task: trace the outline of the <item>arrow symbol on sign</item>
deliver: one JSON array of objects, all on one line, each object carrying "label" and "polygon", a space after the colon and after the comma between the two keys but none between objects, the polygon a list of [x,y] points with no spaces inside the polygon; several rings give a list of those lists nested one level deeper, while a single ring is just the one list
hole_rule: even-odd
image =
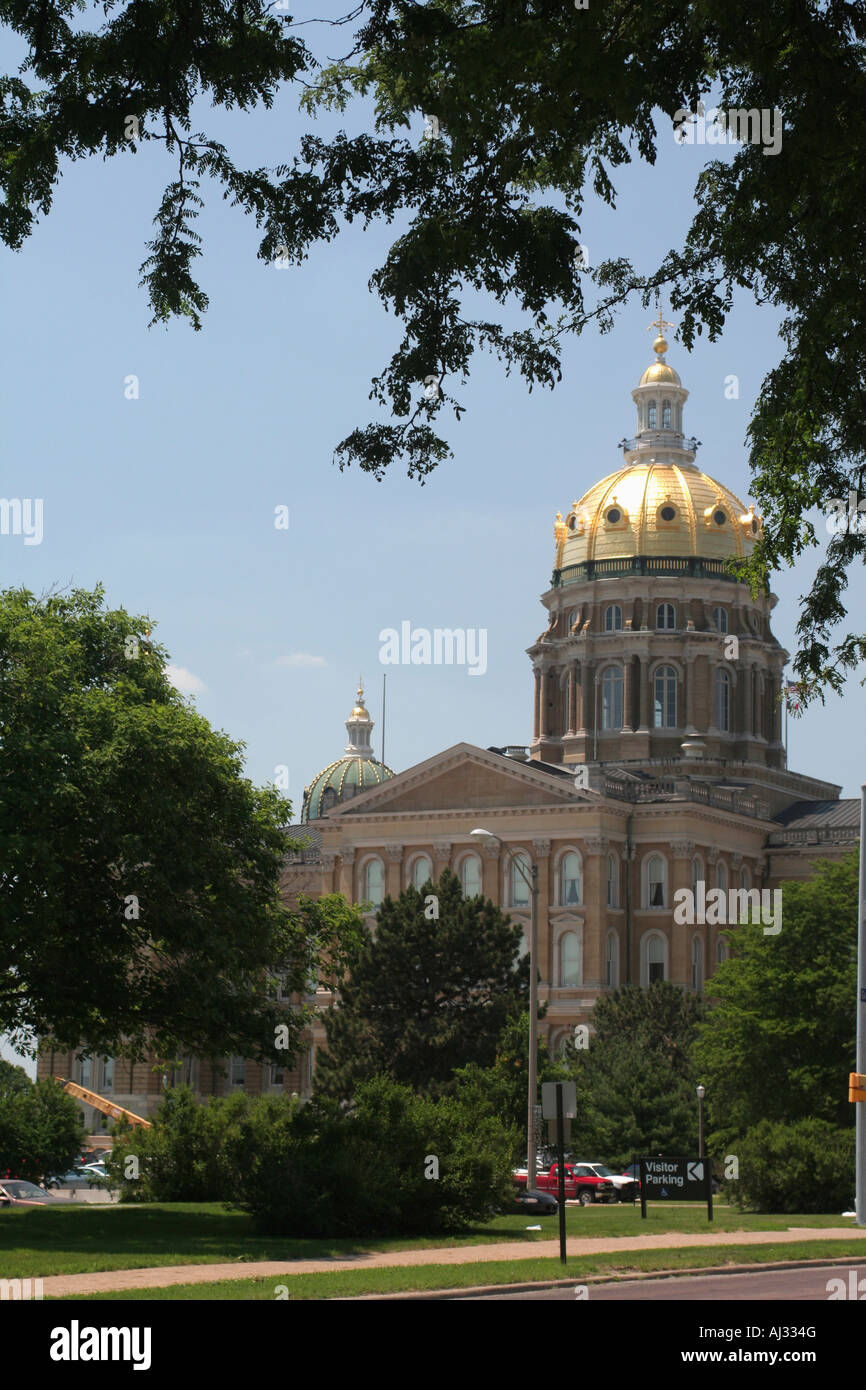
[{"label": "arrow symbol on sign", "polygon": [[687,1173],[688,1180],[699,1182],[703,1180],[704,1174],[703,1162],[694,1162],[688,1164]]}]

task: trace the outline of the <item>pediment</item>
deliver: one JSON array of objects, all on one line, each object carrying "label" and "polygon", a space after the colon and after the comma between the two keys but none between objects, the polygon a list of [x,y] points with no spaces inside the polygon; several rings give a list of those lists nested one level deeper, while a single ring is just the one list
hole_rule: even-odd
[{"label": "pediment", "polygon": [[335,808],[326,819],[344,821],[365,815],[375,815],[440,811],[465,808],[489,809],[519,807],[559,806],[588,799],[575,789],[571,776],[560,776],[468,744],[459,744],[401,773],[377,787]]}]

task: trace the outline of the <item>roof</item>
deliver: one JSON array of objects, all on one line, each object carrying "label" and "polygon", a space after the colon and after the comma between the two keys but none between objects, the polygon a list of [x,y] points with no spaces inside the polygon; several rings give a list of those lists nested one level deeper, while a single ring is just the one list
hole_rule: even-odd
[{"label": "roof", "polygon": [[797,801],[773,818],[780,824],[792,829],[829,828],[858,828],[860,821],[860,801],[856,799],[842,799],[831,801]]}]

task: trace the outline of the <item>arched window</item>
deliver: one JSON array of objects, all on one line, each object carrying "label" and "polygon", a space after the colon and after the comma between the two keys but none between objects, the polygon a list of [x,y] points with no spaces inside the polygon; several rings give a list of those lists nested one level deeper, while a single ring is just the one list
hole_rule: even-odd
[{"label": "arched window", "polygon": [[614,908],[619,906],[619,881],[618,862],[615,854],[607,854],[606,902],[608,907]]},{"label": "arched window", "polygon": [[657,670],[654,679],[654,727],[675,728],[677,723],[677,678],[675,670],[671,667],[665,666]]},{"label": "arched window", "polygon": [[580,614],[578,609],[573,609],[568,616],[567,623],[568,631],[570,632],[579,619]]},{"label": "arched window", "polygon": [[651,400],[648,404],[647,416],[648,428],[653,429],[657,428],[657,404],[655,400]]},{"label": "arched window", "polygon": [[729,886],[729,878],[727,865],[724,861],[719,860],[716,867],[716,887],[727,894]]},{"label": "arched window", "polygon": [[727,609],[717,606],[712,609],[713,620],[716,628],[720,633],[727,633],[728,629],[728,618]]},{"label": "arched window", "polygon": [[579,854],[569,850],[562,858],[560,864],[560,906],[577,905],[581,902],[581,867]]},{"label": "arched window", "polygon": [[605,947],[605,982],[608,987],[615,989],[618,985],[619,968],[618,964],[619,946],[617,935],[613,932],[607,932]]},{"label": "arched window", "polygon": [[696,936],[692,938],[691,951],[691,971],[692,989],[698,993],[702,988],[703,982],[703,946],[700,937]]},{"label": "arched window", "polygon": [[560,983],[562,987],[577,987],[580,983],[580,959],[579,938],[575,932],[567,932],[560,938]]},{"label": "arched window", "polygon": [[93,1075],[92,1057],[81,1058],[80,1065],[80,1079],[79,1084],[85,1088],[90,1089],[92,1085]]},{"label": "arched window", "polygon": [[366,864],[364,874],[364,886],[363,895],[365,900],[371,902],[373,906],[377,908],[381,905],[384,895],[384,864],[377,858],[372,858]]},{"label": "arched window", "polygon": [[530,901],[530,888],[529,884],[531,867],[528,855],[521,851],[513,855],[511,865],[511,899],[510,906],[519,908],[528,906]]},{"label": "arched window", "polygon": [[714,693],[714,722],[717,729],[726,732],[730,730],[730,674],[720,666],[715,672]]},{"label": "arched window", "polygon": [[103,1066],[102,1089],[106,1091],[110,1091],[114,1089],[115,1079],[115,1062],[113,1057],[103,1057]]},{"label": "arched window", "polygon": [[745,866],[741,868],[739,875],[739,888],[747,891],[751,889],[751,875],[749,869]]},{"label": "arched window", "polygon": [[662,408],[662,428],[667,429],[671,428],[671,405],[670,401],[664,400]]},{"label": "arched window", "polygon": [[605,610],[604,623],[604,630],[608,632],[613,631],[618,631],[622,629],[622,608],[618,605],[608,605]]},{"label": "arched window", "polygon": [[663,981],[665,977],[665,942],[659,935],[652,933],[646,941],[646,983],[650,985],[657,981]]},{"label": "arched window", "polygon": [[716,946],[716,962],[719,964],[728,959],[729,953],[727,939],[719,935]]},{"label": "arched window", "polygon": [[607,730],[618,730],[622,728],[623,716],[623,673],[621,667],[608,667],[604,672],[602,680],[602,729]]},{"label": "arched window", "polygon": [[675,630],[675,612],[674,605],[669,603],[664,603],[657,606],[656,623],[657,630]]},{"label": "arched window", "polygon": [[658,855],[651,855],[647,863],[646,877],[646,907],[665,907],[666,868],[664,859]]},{"label": "arched window", "polygon": [[428,855],[420,855],[414,860],[412,868],[412,885],[419,891],[426,883],[432,879],[432,863]]},{"label": "arched window", "polygon": [[481,864],[477,855],[469,854],[463,860],[461,866],[461,879],[464,898],[472,898],[480,895],[482,891],[482,877]]}]

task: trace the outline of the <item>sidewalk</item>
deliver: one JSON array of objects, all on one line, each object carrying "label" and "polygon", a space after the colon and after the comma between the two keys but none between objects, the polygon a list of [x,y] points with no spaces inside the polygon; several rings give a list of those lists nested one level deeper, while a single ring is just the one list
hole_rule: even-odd
[{"label": "sidewalk", "polygon": [[[277,1283],[292,1275],[366,1268],[448,1265],[556,1257],[560,1254],[558,1239],[528,1243],[523,1241],[447,1248],[430,1248],[325,1259],[170,1266],[44,1277],[44,1296],[71,1296],[120,1290],[151,1288],[243,1278],[273,1278]],[[806,1239],[825,1240],[857,1238],[866,1240],[866,1229],[848,1226],[836,1228],[793,1228],[777,1231],[653,1235],[612,1239],[569,1239],[568,1254],[574,1256],[689,1247],[798,1243]]]}]

